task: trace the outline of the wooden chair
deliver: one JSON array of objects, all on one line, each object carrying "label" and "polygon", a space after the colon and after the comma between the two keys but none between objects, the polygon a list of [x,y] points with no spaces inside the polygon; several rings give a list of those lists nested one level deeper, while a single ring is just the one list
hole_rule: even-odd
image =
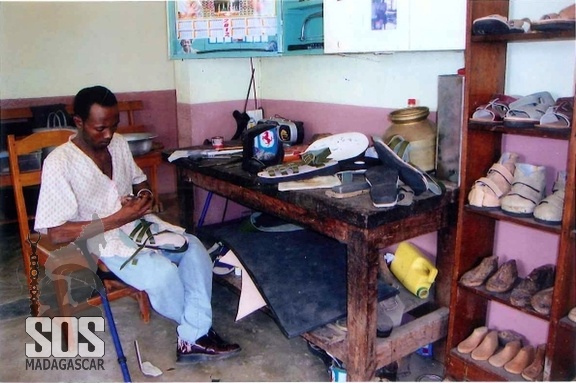
[{"label": "wooden chair", "polygon": [[[12,134],[7,137],[11,178],[15,197],[24,268],[31,294],[31,309],[34,316],[39,314],[38,266],[44,266],[50,258],[52,263],[56,258],[60,266],[55,268],[51,266],[51,273],[59,278],[53,278],[59,316],[71,316],[75,313],[102,304],[102,297],[97,295],[75,305],[71,304],[66,278],[74,272],[89,268],[94,272],[98,267],[98,274],[108,275],[100,280],[103,285],[102,290],[110,301],[120,298],[130,296],[138,301],[141,317],[146,324],[150,319],[150,305],[147,294],[123,283],[117,278],[109,278],[111,273],[106,269],[104,264],[90,257],[86,252],[85,243],[78,242],[62,245],[55,245],[45,236],[31,233],[29,223],[34,217],[28,213],[25,199],[24,188],[32,186],[38,186],[41,182],[41,170],[21,171],[18,157],[32,153],[67,142],[73,131],[61,129],[54,129],[33,134],[17,140]],[[95,283],[100,283],[99,278],[95,278]]]}]

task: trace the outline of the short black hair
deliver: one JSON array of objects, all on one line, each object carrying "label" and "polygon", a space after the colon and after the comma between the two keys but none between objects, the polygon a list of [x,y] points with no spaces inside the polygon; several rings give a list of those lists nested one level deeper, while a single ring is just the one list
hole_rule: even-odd
[{"label": "short black hair", "polygon": [[90,111],[93,104],[97,104],[106,107],[111,107],[118,104],[116,97],[110,90],[103,86],[94,86],[85,88],[79,91],[75,97],[73,104],[74,114],[79,117],[84,121],[89,117]]}]

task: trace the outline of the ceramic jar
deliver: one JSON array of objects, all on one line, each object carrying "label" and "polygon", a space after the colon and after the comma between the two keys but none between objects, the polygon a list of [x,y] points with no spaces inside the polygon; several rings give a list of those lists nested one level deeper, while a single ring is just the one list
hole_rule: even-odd
[{"label": "ceramic jar", "polygon": [[418,107],[411,107],[395,110],[389,114],[389,118],[392,123],[383,135],[383,140],[401,157],[405,160],[415,165],[422,170],[427,172],[435,170],[436,142],[436,137],[437,133],[436,124],[428,118],[430,112],[428,107],[420,106]]}]

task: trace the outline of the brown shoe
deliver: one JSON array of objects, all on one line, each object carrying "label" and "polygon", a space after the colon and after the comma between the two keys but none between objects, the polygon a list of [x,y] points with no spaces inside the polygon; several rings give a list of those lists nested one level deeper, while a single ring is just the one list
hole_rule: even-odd
[{"label": "brown shoe", "polygon": [[555,266],[551,264],[546,264],[536,268],[513,289],[510,296],[510,301],[512,305],[519,307],[528,307],[530,304],[530,300],[535,293],[546,288],[553,286],[555,275]]},{"label": "brown shoe", "polygon": [[488,279],[486,283],[486,289],[491,292],[499,293],[503,293],[509,291],[513,286],[518,276],[516,261],[513,259],[511,259],[502,264],[495,274]]},{"label": "brown shoe", "polygon": [[534,357],[535,351],[533,346],[528,345],[523,347],[513,359],[505,364],[504,367],[505,370],[513,374],[521,374],[524,369],[534,361]]},{"label": "brown shoe", "polygon": [[496,350],[498,346],[498,331],[494,330],[488,333],[478,347],[472,351],[471,355],[472,359],[477,360],[484,361],[489,359],[493,355]]},{"label": "brown shoe", "polygon": [[543,373],[545,358],[546,348],[546,344],[539,344],[536,349],[534,361],[527,367],[522,371],[522,377],[529,381],[543,381]]},{"label": "brown shoe", "polygon": [[242,348],[237,344],[230,344],[226,342],[211,328],[208,333],[197,340],[193,343],[185,341],[179,338],[177,348],[177,363],[193,363],[202,361],[217,360],[227,358],[240,352]]},{"label": "brown shoe", "polygon": [[472,287],[476,287],[480,286],[497,270],[498,266],[498,256],[490,256],[485,258],[484,258],[478,266],[468,271],[460,278],[460,282],[463,286]]},{"label": "brown shoe", "polygon": [[473,330],[473,332],[464,340],[458,344],[457,348],[458,352],[465,354],[472,352],[482,341],[486,335],[490,331],[486,326],[482,326]]},{"label": "brown shoe", "polygon": [[542,290],[538,292],[533,296],[531,300],[531,304],[535,311],[536,311],[547,316],[550,312],[552,301],[553,287],[549,287],[549,288]]},{"label": "brown shoe", "polygon": [[487,361],[493,366],[498,367],[502,367],[516,356],[522,347],[519,340],[515,340],[506,344],[501,350],[490,357]]}]

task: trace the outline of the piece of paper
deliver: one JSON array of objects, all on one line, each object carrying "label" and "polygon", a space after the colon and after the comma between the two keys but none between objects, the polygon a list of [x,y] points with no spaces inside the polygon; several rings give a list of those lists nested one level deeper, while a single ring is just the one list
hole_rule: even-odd
[{"label": "piece of paper", "polygon": [[229,264],[239,268],[242,270],[242,282],[236,321],[240,320],[255,311],[266,306],[266,303],[262,296],[256,287],[253,281],[245,270],[241,263],[233,252],[230,249],[220,260],[221,262]]},{"label": "piece of paper", "polygon": [[222,149],[218,150],[214,149],[203,149],[181,150],[176,150],[168,157],[168,161],[171,162],[181,158],[190,158],[194,159],[197,158],[215,158],[227,156],[241,153],[244,149],[240,149]]},{"label": "piece of paper", "polygon": [[292,181],[282,182],[278,183],[278,191],[303,190],[329,188],[340,185],[341,183],[340,179],[335,175],[331,175],[329,176],[319,176],[304,180],[296,181]]}]

